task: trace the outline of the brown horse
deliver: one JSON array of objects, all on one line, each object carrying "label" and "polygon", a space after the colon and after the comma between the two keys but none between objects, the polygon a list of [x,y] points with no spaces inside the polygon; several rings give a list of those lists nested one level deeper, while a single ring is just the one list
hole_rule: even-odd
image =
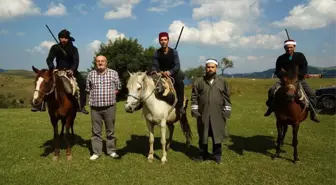
[{"label": "brown horse", "polygon": [[41,104],[44,99],[47,103],[49,116],[51,123],[53,127],[54,135],[54,153],[53,160],[58,160],[60,153],[60,137],[58,131],[58,121],[61,120],[62,124],[62,131],[65,125],[66,131],[66,145],[67,143],[66,155],[68,160],[72,160],[72,155],[70,141],[70,127],[73,133],[73,126],[77,111],[78,105],[76,98],[70,94],[67,94],[63,83],[57,73],[52,70],[42,69],[40,70],[32,66],[33,71],[36,73],[35,84],[35,90],[33,96],[32,105],[37,106]]},{"label": "brown horse", "polygon": [[298,146],[298,132],[301,121],[302,122],[307,118],[308,112],[308,105],[301,100],[299,98],[304,97],[301,92],[299,83],[298,78],[298,66],[292,71],[286,71],[282,69],[283,77],[281,81],[281,87],[276,91],[273,104],[276,118],[276,124],[278,133],[277,142],[276,154],[272,156],[272,160],[280,156],[280,149],[283,144],[285,136],[287,131],[288,125],[292,125],[293,131],[292,145],[294,148],[294,155],[293,153],[294,158],[293,162],[296,163],[298,160],[299,162],[297,144]]}]

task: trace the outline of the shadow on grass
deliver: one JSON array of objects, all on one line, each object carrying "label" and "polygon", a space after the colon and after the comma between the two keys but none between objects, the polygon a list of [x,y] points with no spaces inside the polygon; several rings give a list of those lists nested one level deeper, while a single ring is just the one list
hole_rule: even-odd
[{"label": "shadow on grass", "polygon": [[[121,156],[121,157],[127,155],[127,153],[132,153],[141,154],[147,158],[149,151],[149,137],[147,136],[131,135],[131,139],[126,141],[126,146],[118,151]],[[190,145],[188,149],[185,143],[178,142],[173,140],[170,146],[170,150],[168,152],[172,150],[178,152],[184,153],[186,155],[191,159],[195,157],[199,154],[199,149],[194,146]],[[160,137],[155,137],[154,144],[154,150],[161,150],[162,152],[161,140],[160,142]],[[160,157],[155,154],[154,155],[155,159],[160,159]]]},{"label": "shadow on grass", "polygon": [[[85,140],[80,136],[76,134],[75,134],[71,136],[70,145],[71,143],[71,148],[72,148],[77,145],[83,147],[88,148],[88,149],[92,154],[91,147],[91,141],[89,140]],[[54,142],[53,138],[47,141],[41,146],[38,148],[44,148],[44,152],[39,156],[43,157],[47,157],[50,154],[54,152]],[[60,139],[60,146],[61,152],[66,149],[66,140],[64,139],[65,135],[64,137]]]},{"label": "shadow on grass", "polygon": [[240,155],[244,155],[244,151],[257,153],[265,155],[270,156],[273,154],[268,151],[276,148],[275,142],[276,138],[269,136],[264,136],[258,135],[250,137],[245,137],[233,135],[230,135],[231,141],[234,144],[230,145],[227,145],[228,149],[229,149]]}]

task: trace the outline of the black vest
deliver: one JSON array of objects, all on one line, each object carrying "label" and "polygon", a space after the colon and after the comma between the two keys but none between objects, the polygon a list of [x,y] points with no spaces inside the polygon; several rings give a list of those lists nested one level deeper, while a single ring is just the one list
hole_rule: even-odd
[{"label": "black vest", "polygon": [[158,60],[160,71],[166,71],[171,70],[174,66],[174,50],[171,48],[169,48],[167,54],[165,54],[163,53],[165,52],[160,49],[157,50],[158,54]]}]

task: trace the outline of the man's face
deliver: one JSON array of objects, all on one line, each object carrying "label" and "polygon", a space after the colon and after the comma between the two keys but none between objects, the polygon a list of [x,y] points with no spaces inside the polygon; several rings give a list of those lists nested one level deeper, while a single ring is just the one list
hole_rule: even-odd
[{"label": "man's face", "polygon": [[206,73],[209,77],[209,75],[212,76],[216,74],[217,67],[216,64],[212,63],[208,63],[207,65],[206,63]]},{"label": "man's face", "polygon": [[163,37],[161,37],[159,41],[161,46],[161,47],[166,48],[168,46],[168,42],[169,42],[167,37],[165,36]]},{"label": "man's face", "polygon": [[291,45],[287,45],[284,47],[286,52],[288,55],[292,55],[294,53],[295,49],[295,45],[293,45],[289,44]]},{"label": "man's face", "polygon": [[98,70],[103,71],[107,68],[107,61],[106,57],[102,56],[97,56],[96,59],[96,65]]},{"label": "man's face", "polygon": [[68,42],[68,40],[70,39],[61,37],[60,40],[61,44],[64,45]]}]

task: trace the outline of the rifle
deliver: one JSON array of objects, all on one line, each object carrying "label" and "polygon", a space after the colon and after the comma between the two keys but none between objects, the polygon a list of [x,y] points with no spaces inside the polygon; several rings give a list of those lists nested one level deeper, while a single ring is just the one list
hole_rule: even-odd
[{"label": "rifle", "polygon": [[288,40],[290,40],[290,39],[287,29],[285,29]]},{"label": "rifle", "polygon": [[[57,40],[52,32],[49,28],[48,25],[45,25],[54,39],[55,39],[56,43],[59,44]],[[59,46],[63,53],[67,56],[67,52],[66,54],[65,50],[62,50],[64,49],[60,46]]]},{"label": "rifle", "polygon": [[183,25],[179,35],[175,48],[175,50],[176,50],[179,43],[180,38],[182,34],[184,27]]}]

